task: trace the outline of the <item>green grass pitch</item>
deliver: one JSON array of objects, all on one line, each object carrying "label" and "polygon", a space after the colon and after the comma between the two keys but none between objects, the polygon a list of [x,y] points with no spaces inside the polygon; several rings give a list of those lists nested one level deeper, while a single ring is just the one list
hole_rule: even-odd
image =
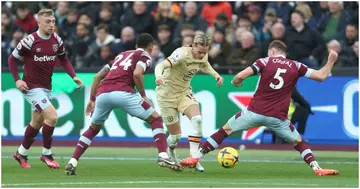
[{"label": "green grass pitch", "polygon": [[[180,188],[193,187],[232,187],[236,188],[247,187],[299,187],[303,188],[326,187],[359,187],[358,152],[344,152],[314,151],[315,155],[321,167],[326,168],[339,169],[340,176],[317,177],[301,159],[299,153],[295,151],[244,150],[240,152],[240,163],[233,169],[222,168],[217,162],[216,157],[218,150],[209,154],[202,160],[202,164],[205,168],[205,173],[200,173],[188,168],[179,173],[157,167],[156,160],[157,154],[155,148],[110,148],[90,147],[79,162],[76,176],[67,176],[64,172],[64,168],[73,152],[74,147],[54,147],[53,151],[61,168],[57,170],[48,169],[39,159],[41,147],[32,147],[29,156],[29,162],[32,167],[31,169],[21,169],[12,156],[17,147],[2,147],[2,187],[30,187],[34,188],[45,187],[99,187],[103,188],[112,187],[176,187]],[[185,158],[188,153],[188,149],[178,149],[179,158]]]}]

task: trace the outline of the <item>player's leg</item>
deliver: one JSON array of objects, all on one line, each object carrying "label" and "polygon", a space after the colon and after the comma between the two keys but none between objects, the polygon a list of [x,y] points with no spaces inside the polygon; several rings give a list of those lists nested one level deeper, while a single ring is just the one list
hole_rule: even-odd
[{"label": "player's leg", "polygon": [[103,93],[97,97],[95,104],[95,108],[93,113],[91,122],[92,122],[88,129],[83,133],[79,139],[75,149],[72,156],[65,169],[65,173],[68,175],[76,175],[76,169],[79,160],[82,155],[87,149],[91,144],[91,143],[95,136],[99,133],[112,110],[113,109],[112,104],[113,99],[111,99],[110,93]]},{"label": "player's leg", "polygon": [[[193,129],[191,133],[188,137],[189,144],[190,148],[190,155],[191,155],[197,152],[199,148],[202,137],[202,120],[200,112],[200,109],[197,103],[189,106],[185,109],[184,113],[189,119],[190,120],[193,127]],[[203,172],[205,170],[204,169],[199,162],[198,162],[195,167],[197,171]]]},{"label": "player's leg", "polygon": [[169,133],[169,136],[167,137],[168,153],[170,155],[171,159],[177,163],[178,163],[176,152],[176,147],[181,138],[181,129],[178,116],[178,112],[175,108],[171,107],[168,105],[159,101],[158,100],[159,103],[161,114],[163,121],[165,124]]},{"label": "player's leg", "polygon": [[163,126],[163,121],[159,115],[149,103],[136,94],[121,92],[127,101],[123,103],[124,104],[117,106],[122,109],[128,113],[132,116],[136,117],[145,121],[151,125],[153,134],[154,141],[158,150],[158,160],[157,164],[161,167],[166,167],[178,171],[183,171],[182,167],[178,165],[172,160],[170,158],[166,151],[166,137]]},{"label": "player's leg", "polygon": [[246,110],[248,109],[244,109],[244,111],[238,113],[231,117],[225,125],[216,132],[209,137],[206,142],[202,144],[199,150],[190,157],[185,159],[180,162],[182,166],[194,167],[199,160],[205,155],[214,150],[223,142],[223,140],[233,133],[239,131],[247,130],[248,129],[258,126],[259,124],[262,120],[255,116],[253,112]]},{"label": "player's leg", "polygon": [[56,162],[54,158],[51,150],[53,137],[53,134],[58,117],[57,114],[55,107],[51,104],[50,103],[47,107],[42,110],[41,109],[41,114],[44,118],[43,127],[42,126],[43,146],[42,155],[40,156],[40,160],[44,162],[48,167],[53,168],[59,168],[59,164]]},{"label": "player's leg", "polygon": [[331,175],[337,175],[338,171],[336,170],[322,169],[318,164],[314,155],[308,145],[302,140],[301,136],[290,121],[288,120],[280,120],[275,118],[271,118],[267,117],[268,121],[268,127],[276,133],[276,135],[288,142],[291,143],[295,150],[296,150],[300,153],[302,158],[312,169],[315,173],[315,174],[320,176]]},{"label": "player's leg", "polygon": [[21,168],[30,168],[30,166],[27,162],[28,151],[31,146],[35,140],[36,137],[43,123],[44,119],[40,113],[35,111],[32,111],[32,116],[31,121],[26,128],[24,136],[22,143],[18,149],[13,155],[15,159],[19,162]]}]

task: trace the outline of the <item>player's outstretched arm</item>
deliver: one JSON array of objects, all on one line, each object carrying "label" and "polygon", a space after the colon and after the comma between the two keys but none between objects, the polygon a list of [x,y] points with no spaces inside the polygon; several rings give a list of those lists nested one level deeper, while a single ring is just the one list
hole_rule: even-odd
[{"label": "player's outstretched arm", "polygon": [[309,78],[314,80],[322,82],[326,80],[326,79],[329,75],[338,57],[338,55],[335,51],[331,50],[329,54],[327,63],[319,70],[313,70]]},{"label": "player's outstretched arm", "polygon": [[164,61],[160,63],[155,67],[155,71],[154,71],[156,78],[156,85],[159,86],[164,84],[165,83],[164,79],[162,75],[165,69],[173,67],[172,66],[172,65],[166,58]]},{"label": "player's outstretched arm", "polygon": [[240,87],[242,84],[243,80],[244,80],[248,77],[253,75],[254,74],[254,70],[250,66],[240,72],[235,76],[231,82],[235,87]]},{"label": "player's outstretched arm", "polygon": [[223,82],[223,78],[213,69],[209,62],[206,62],[204,65],[204,67],[202,69],[203,72],[208,74],[214,77],[217,82],[217,86],[222,86]]},{"label": "player's outstretched arm", "polygon": [[110,70],[110,66],[108,64],[104,66],[95,76],[92,83],[91,88],[91,94],[90,99],[91,101],[95,101],[96,97],[97,90],[99,83],[100,85],[101,79],[102,81]]}]

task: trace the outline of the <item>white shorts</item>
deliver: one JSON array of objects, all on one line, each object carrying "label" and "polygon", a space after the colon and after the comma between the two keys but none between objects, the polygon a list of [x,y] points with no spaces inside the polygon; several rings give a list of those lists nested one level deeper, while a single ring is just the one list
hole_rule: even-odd
[{"label": "white shorts", "polygon": [[238,113],[228,120],[228,123],[231,128],[234,132],[237,131],[241,130],[241,131],[260,126],[265,126],[271,130],[274,131],[277,136],[283,139],[288,142],[295,142],[298,137],[299,137],[299,133],[298,132],[289,120],[281,120],[277,118],[261,115],[248,110],[246,107],[243,111]]},{"label": "white shorts", "polygon": [[52,97],[51,90],[46,89],[42,88],[34,88],[30,90],[25,94],[24,93],[24,97],[31,105],[31,107],[32,111],[39,112],[41,112],[51,104]]},{"label": "white shorts", "polygon": [[92,123],[99,125],[103,125],[106,120],[107,120],[110,113],[114,108],[118,108],[126,112],[132,116],[137,117],[143,120],[147,120],[155,110],[142,98],[138,94],[121,91],[115,91],[107,93],[103,93],[96,97],[95,108],[92,117]]}]

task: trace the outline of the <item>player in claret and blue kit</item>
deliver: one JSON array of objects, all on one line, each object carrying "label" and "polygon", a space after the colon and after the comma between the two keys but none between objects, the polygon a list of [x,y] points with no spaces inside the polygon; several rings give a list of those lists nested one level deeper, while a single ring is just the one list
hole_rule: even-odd
[{"label": "player in claret and blue kit", "polygon": [[[23,38],[16,47],[8,59],[9,67],[16,83],[17,88],[23,92],[25,98],[32,106],[32,118],[25,131],[24,138],[20,146],[13,156],[19,163],[22,168],[30,168],[27,159],[28,151],[35,140],[40,128],[42,127],[43,145],[42,155],[39,158],[51,168],[59,168],[59,164],[54,159],[51,149],[54,129],[58,118],[56,110],[51,103],[52,98],[51,91],[52,87],[51,85],[53,70],[58,57],[61,64],[77,85],[79,89],[82,87],[82,82],[76,75],[74,70],[65,53],[64,43],[59,35],[54,32],[55,28],[55,18],[53,10],[49,9],[43,9],[38,12],[38,23],[39,29],[35,32]],[[17,64],[20,60],[24,60],[24,76],[20,79],[17,68]]]},{"label": "player in claret and blue kit", "polygon": [[[88,130],[83,133],[78,142],[75,150],[65,170],[66,175],[75,175],[79,158],[86,150],[90,145],[94,137],[98,134],[114,108],[118,108],[123,110],[132,116],[138,117],[151,125],[155,143],[159,153],[157,162],[160,167],[166,167],[178,171],[182,171],[182,167],[169,158],[167,153],[166,136],[164,132],[162,119],[154,109],[144,90],[143,76],[145,71],[151,66],[151,54],[153,47],[153,38],[150,34],[142,33],[137,38],[136,43],[137,49],[123,52],[116,56],[116,58],[107,65],[100,71],[96,75],[91,87],[91,96],[86,108],[86,115],[92,115],[92,122]],[[134,88],[136,86],[140,95],[137,94]]]},{"label": "player in claret and blue kit", "polygon": [[251,128],[263,125],[275,132],[277,136],[292,144],[295,149],[300,152],[302,158],[313,170],[315,174],[319,176],[332,175],[337,175],[340,173],[336,170],[326,169],[321,169],[316,160],[314,155],[310,149],[303,141],[301,136],[288,119],[287,114],[291,98],[292,90],[296,83],[299,77],[303,76],[318,81],[324,81],[328,76],[338,56],[334,50],[329,53],[328,61],[324,67],[319,70],[315,70],[308,68],[303,64],[286,58],[286,46],[282,41],[275,40],[269,45],[268,52],[268,57],[259,59],[251,66],[237,74],[232,81],[232,84],[239,88],[242,84],[243,80],[252,75],[260,73],[261,75],[259,85],[249,106],[229,119],[225,125],[212,135],[206,141],[197,152],[190,157],[181,161],[182,166],[194,167],[199,160],[206,154],[216,149],[222,142],[226,138],[234,132],[247,130]]}]

